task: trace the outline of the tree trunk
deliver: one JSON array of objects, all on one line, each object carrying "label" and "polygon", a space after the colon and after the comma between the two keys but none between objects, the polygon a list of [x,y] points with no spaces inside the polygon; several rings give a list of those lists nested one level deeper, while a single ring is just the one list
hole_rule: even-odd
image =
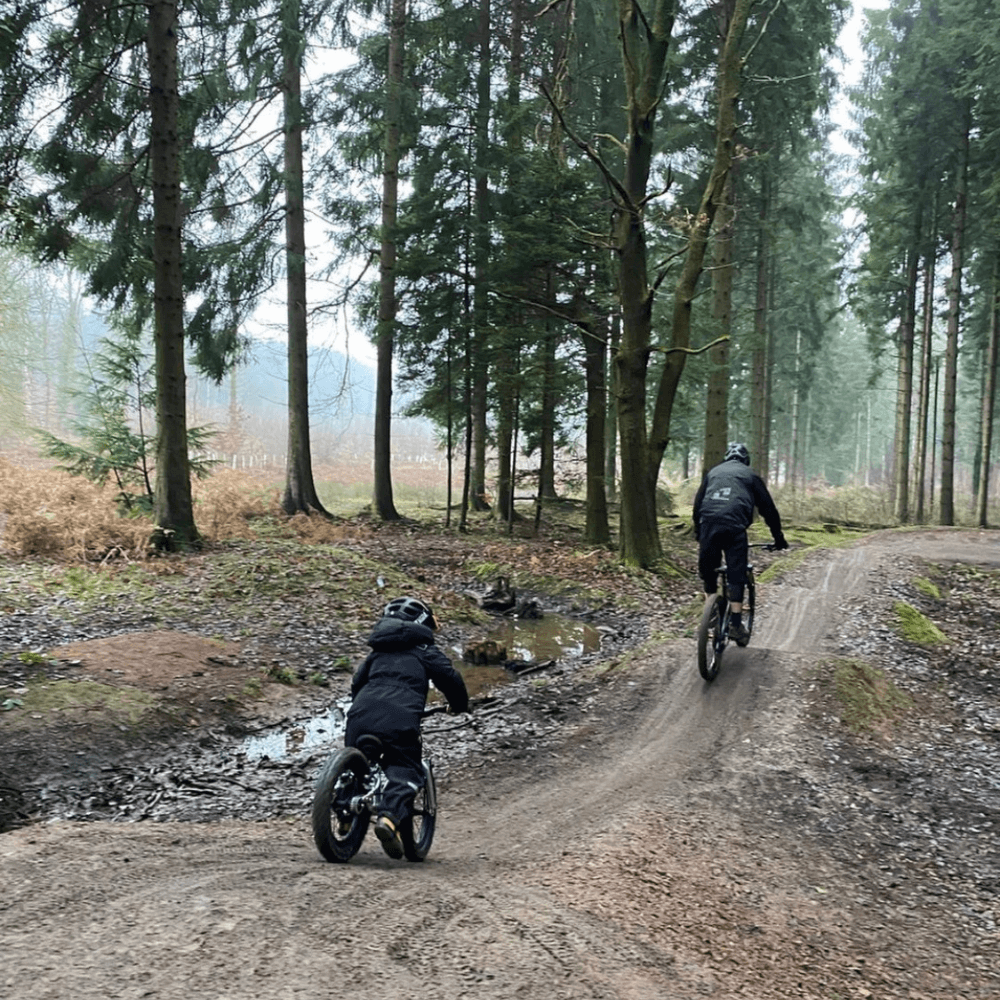
[{"label": "tree trunk", "polygon": [[954,469],[956,434],[957,368],[961,313],[961,294],[966,212],[971,111],[967,104],[957,173],[951,248],[952,268],[948,290],[949,302],[945,361],[944,397],[942,403],[942,422],[940,509],[939,522],[943,525],[953,525],[955,520],[954,505]]},{"label": "tree trunk", "polygon": [[387,71],[380,256],[380,277],[377,340],[373,507],[376,514],[383,520],[395,520],[400,517],[394,506],[391,473],[391,425],[392,369],[396,315],[396,234],[404,64],[404,50],[406,19],[406,0],[392,0],[390,11],[388,64]]},{"label": "tree trunk", "polygon": [[299,0],[285,0],[283,7],[282,43],[284,107],[284,162],[287,293],[288,438],[286,462],[286,479],[281,508],[288,514],[317,512],[327,514],[316,493],[311,460],[308,390],[308,351],[306,293],[306,258],[301,88],[301,21]]},{"label": "tree trunk", "polygon": [[540,499],[555,499],[557,495],[555,484],[555,434],[558,399],[556,388],[556,335],[550,324],[546,324],[545,336],[543,344],[543,372],[542,407],[540,425],[540,464],[538,490]]},{"label": "tree trunk", "polygon": [[667,59],[675,15],[670,0],[657,0],[651,22],[644,20],[631,0],[619,0],[620,35],[623,48],[627,106],[627,146],[623,185],[623,203],[618,208],[614,237],[619,263],[619,289],[622,317],[622,335],[614,366],[621,459],[620,556],[628,565],[649,566],[661,553],[655,506],[655,484],[648,481],[650,467],[646,418],[646,381],[651,339],[652,293],[649,286],[643,208],[653,151],[653,130],[664,87]]},{"label": "tree trunk", "polygon": [[708,375],[703,456],[703,472],[721,462],[725,454],[728,437],[728,401],[730,374],[729,365],[732,318],[731,314],[733,277],[732,256],[734,222],[733,185],[731,175],[726,184],[723,204],[720,209],[715,241],[715,266],[712,276],[713,298],[713,315],[712,338],[726,338],[712,348],[708,356],[710,366]]},{"label": "tree trunk", "polygon": [[650,441],[650,466],[646,479],[654,488],[663,454],[668,443],[672,408],[689,347],[692,305],[703,268],[709,237],[718,209],[723,205],[734,154],[737,123],[736,111],[740,91],[742,62],[740,47],[752,0],[727,0],[728,9],[718,67],[717,84],[718,99],[715,154],[712,169],[690,232],[684,264],[675,290],[672,317],[671,351],[667,355],[654,408]]},{"label": "tree trunk", "polygon": [[647,253],[642,210],[652,157],[652,131],[660,102],[675,8],[664,0],[656,5],[652,21],[644,20],[630,0],[620,0],[621,39],[624,47],[628,118],[624,190],[628,201],[620,206],[616,238],[620,261],[623,331],[617,366],[622,460],[621,557],[626,564],[651,567],[662,553],[658,532],[655,502],[656,482],[669,435],[672,408],[690,342],[691,306],[703,267],[709,233],[722,198],[732,161],[741,66],[739,48],[751,0],[732,0],[731,15],[726,22],[718,69],[718,110],[715,155],[711,172],[690,232],[684,264],[675,290],[671,326],[671,340],[657,394],[651,428],[647,433],[645,382],[651,345],[652,294],[647,274]]},{"label": "tree trunk", "polygon": [[490,510],[486,487],[487,401],[489,385],[489,362],[488,267],[490,255],[490,225],[488,167],[492,152],[489,134],[491,103],[490,86],[491,60],[490,56],[491,10],[490,0],[480,0],[478,31],[479,60],[473,142],[473,156],[475,180],[474,210],[475,216],[473,314],[473,355],[470,360],[473,367],[473,441],[471,498],[473,510]]},{"label": "tree trunk", "polygon": [[605,455],[607,396],[606,378],[608,345],[602,330],[595,326],[583,329],[583,342],[585,353],[586,402],[586,466],[587,470],[585,539],[588,543],[604,545],[610,541],[605,474]]},{"label": "tree trunk", "polygon": [[761,184],[761,203],[757,244],[756,279],[756,296],[754,316],[754,335],[751,359],[750,448],[753,465],[766,480],[768,472],[767,416],[766,401],[768,394],[768,322],[767,318],[770,238],[769,220],[771,190],[769,166],[764,163]]},{"label": "tree trunk", "polygon": [[465,533],[468,529],[468,515],[471,505],[471,495],[473,476],[473,451],[474,447],[473,434],[473,378],[471,362],[472,342],[472,325],[469,313],[469,294],[466,286],[465,306],[466,320],[464,335],[465,363],[463,377],[463,397],[465,416],[465,428],[463,486],[459,525],[459,531]]},{"label": "tree trunk", "polygon": [[917,291],[919,255],[918,248],[922,225],[919,210],[913,243],[908,252],[902,314],[900,320],[898,335],[899,362],[897,376],[897,391],[895,429],[893,492],[895,518],[902,524],[908,523],[910,516],[909,480],[910,476],[911,420],[913,385],[913,366],[915,323],[915,308]]},{"label": "tree trunk", "polygon": [[201,544],[194,519],[188,453],[186,419],[186,384],[184,350],[184,298],[182,268],[182,216],[180,152],[178,126],[177,8],[175,0],[152,0],[149,5],[149,19],[146,42],[149,65],[151,130],[150,148],[153,206],[154,333],[156,366],[157,460],[154,514],[156,521],[154,544],[166,550],[185,550]]},{"label": "tree trunk", "polygon": [[985,360],[984,387],[982,402],[981,429],[981,448],[982,462],[977,499],[977,524],[982,528],[988,527],[988,507],[993,427],[997,374],[998,342],[1000,338],[1000,251],[994,259],[990,304],[989,337]]},{"label": "tree trunk", "polygon": [[609,349],[605,356],[605,376],[608,386],[606,409],[605,484],[605,495],[607,500],[612,501],[617,499],[618,432],[617,415],[617,395],[614,360],[618,353],[620,342],[621,319],[619,310],[615,309],[610,320],[611,329]]},{"label": "tree trunk", "polygon": [[918,442],[915,475],[916,508],[915,517],[916,523],[923,524],[926,520],[925,505],[930,389],[930,377],[933,341],[935,253],[932,239],[929,249],[925,252],[922,318],[922,332],[919,399],[918,406]]},{"label": "tree trunk", "polygon": [[[505,525],[513,520],[513,439],[515,423],[516,375],[516,348],[502,343],[497,352],[495,367],[495,385],[497,397],[496,449],[497,455],[497,492],[495,500],[498,522]],[[504,331],[505,338],[511,335]]]},{"label": "tree trunk", "polygon": [[801,329],[796,329],[792,400],[790,420],[789,450],[786,469],[786,482],[790,483],[792,494],[796,491],[798,458],[800,447],[800,428],[802,364],[801,353]]}]

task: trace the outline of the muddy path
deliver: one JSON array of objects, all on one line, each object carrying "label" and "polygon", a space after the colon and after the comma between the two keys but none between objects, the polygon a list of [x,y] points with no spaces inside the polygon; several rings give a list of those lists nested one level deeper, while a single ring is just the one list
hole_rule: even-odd
[{"label": "muddy path", "polygon": [[[0,836],[0,983],[11,998],[276,998],[373,995],[389,1000],[432,997],[567,998],[903,998],[1000,997],[996,898],[1000,892],[998,732],[988,722],[999,703],[987,652],[963,649],[949,675],[922,681],[923,659],[881,631],[896,588],[928,567],[965,559],[990,571],[1000,564],[1000,540],[988,533],[922,532],[876,536],[852,547],[816,554],[777,583],[762,586],[760,615],[751,647],[728,650],[718,680],[708,687],[698,677],[691,638],[646,644],[615,670],[510,691],[507,710],[534,739],[503,738],[465,755],[446,770],[436,841],[423,865],[392,862],[371,837],[350,865],[325,865],[311,843],[306,812],[263,821],[107,823],[54,822]],[[817,685],[817,665],[825,656],[875,655],[921,702],[914,724],[878,738],[856,739],[836,725]],[[550,733],[544,726],[546,697],[573,704],[573,712]]]}]

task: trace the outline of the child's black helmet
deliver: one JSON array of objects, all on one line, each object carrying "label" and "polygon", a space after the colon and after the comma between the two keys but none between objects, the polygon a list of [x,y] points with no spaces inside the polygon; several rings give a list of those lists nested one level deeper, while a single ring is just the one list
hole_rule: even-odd
[{"label": "child's black helmet", "polygon": [[388,602],[383,611],[383,617],[390,617],[425,625],[432,629],[436,629],[437,624],[432,611],[428,605],[413,597],[400,597]]},{"label": "child's black helmet", "polygon": [[750,465],[750,457],[749,452],[745,444],[738,442],[729,443],[724,457],[724,461],[737,460],[748,466]]}]

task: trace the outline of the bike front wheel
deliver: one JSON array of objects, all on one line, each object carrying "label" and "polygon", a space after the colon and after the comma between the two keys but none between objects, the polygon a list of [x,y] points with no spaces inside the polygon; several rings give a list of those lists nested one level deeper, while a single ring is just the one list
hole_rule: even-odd
[{"label": "bike front wheel", "polygon": [[408,861],[417,862],[424,860],[430,849],[435,831],[437,806],[436,797],[436,788],[431,760],[423,760],[425,780],[414,799],[411,817],[402,824],[400,832],[405,857]]},{"label": "bike front wheel", "polygon": [[714,600],[707,601],[698,630],[698,663],[699,671],[704,680],[710,682],[717,676],[723,651],[726,643],[725,628],[725,599],[717,595]]},{"label": "bike front wheel", "polygon": [[363,808],[356,813],[352,808],[352,800],[363,793],[369,766],[363,754],[355,748],[345,748],[334,755],[323,768],[317,780],[312,811],[312,831],[317,848],[327,861],[343,863],[349,861],[359,850],[366,834],[370,819],[369,811]]}]

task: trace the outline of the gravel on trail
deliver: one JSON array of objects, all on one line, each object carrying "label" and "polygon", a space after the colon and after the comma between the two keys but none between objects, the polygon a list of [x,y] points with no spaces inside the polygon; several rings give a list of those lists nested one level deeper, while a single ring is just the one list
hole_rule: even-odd
[{"label": "gravel on trail", "polygon": [[[560,662],[484,693],[471,717],[429,719],[426,740],[439,772],[441,814],[434,846],[423,864],[389,861],[371,837],[350,865],[325,865],[311,843],[308,821],[311,783],[331,747],[310,742],[309,726],[335,728],[346,675],[329,674],[330,687],[271,685],[255,716],[227,717],[217,700],[251,673],[242,646],[209,651],[193,622],[117,620],[136,648],[127,657],[98,615],[85,635],[40,604],[1,626],[0,648],[25,650],[104,643],[106,661],[68,658],[46,666],[7,657],[0,685],[15,692],[39,669],[71,679],[118,670],[134,685],[156,659],[160,683],[189,715],[189,735],[169,728],[143,746],[127,731],[101,737],[78,715],[58,734],[17,807],[38,820],[0,835],[0,985],[13,1000],[76,997],[238,998],[316,996],[551,998],[771,998],[940,1000],[1000,997],[997,918],[1000,889],[1000,705],[996,659],[1000,629],[987,610],[1000,593],[1000,537],[988,531],[880,532],[848,547],[815,553],[761,590],[760,616],[749,648],[727,650],[718,680],[707,686],[697,674],[692,637],[662,638],[676,622],[637,615],[593,614],[608,640],[601,652]],[[909,699],[908,708],[871,731],[853,733],[841,720],[832,692],[833,666],[860,662]],[[916,607],[941,628],[945,642],[922,645],[901,640],[894,616],[900,602]],[[39,752],[8,717],[4,714],[0,774],[25,773],[24,753]],[[181,648],[181,633],[191,645],[184,665],[151,654]],[[278,657],[297,669],[294,640]],[[261,751],[260,741],[276,735],[279,748]],[[196,677],[206,655],[219,661]]]}]

